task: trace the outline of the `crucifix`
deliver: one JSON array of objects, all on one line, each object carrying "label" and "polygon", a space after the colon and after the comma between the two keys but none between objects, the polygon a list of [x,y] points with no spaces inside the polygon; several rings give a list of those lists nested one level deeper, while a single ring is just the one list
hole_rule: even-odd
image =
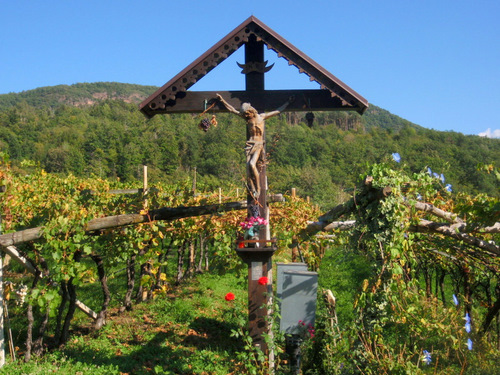
[{"label": "crucifix", "polygon": [[[260,172],[266,164],[265,155],[265,141],[264,137],[265,131],[265,120],[279,114],[294,100],[293,96],[279,108],[274,111],[265,113],[260,113],[248,103],[243,103],[239,112],[217,93],[217,98],[229,112],[233,113],[245,119],[247,124],[247,139],[245,147],[247,169],[247,189],[249,194],[254,201],[258,201],[261,195],[262,187]],[[265,174],[263,177],[265,181]]]},{"label": "crucifix", "polygon": [[[285,103],[275,110],[268,112],[259,112],[249,103],[243,102],[239,112],[218,93],[215,98],[226,110],[243,118],[246,122],[246,130],[247,138],[245,146],[246,164],[246,184],[248,207],[247,218],[264,218],[269,224],[269,215],[266,198],[267,194],[266,158],[265,139],[265,120],[281,113],[295,99],[292,94]],[[268,350],[267,344],[263,338],[263,333],[267,333],[269,329],[267,318],[272,290],[272,256],[277,247],[270,241],[269,230],[263,226],[257,235],[253,235],[253,240],[240,242],[237,250],[238,254],[248,265],[248,301],[249,333],[253,340],[255,346],[259,347],[265,354]],[[237,64],[243,69],[242,73],[246,74],[246,83],[247,89],[258,90],[264,90],[264,73],[270,70],[263,59],[264,53],[264,46],[262,42],[258,43],[254,38],[250,38],[245,50],[245,64]]]},{"label": "crucifix", "polygon": [[[206,111],[206,104],[210,101],[214,106],[213,112],[231,112],[245,119],[247,126],[247,141],[245,147],[247,170],[247,182],[248,218],[268,219],[268,209],[266,199],[267,185],[265,151],[265,120],[285,110],[307,112],[306,119],[311,122],[314,117],[311,111],[355,111],[361,114],[368,108],[368,101],[255,17],[251,16],[197,59],[140,104],[140,109],[149,119],[157,114],[172,113],[201,113]],[[267,228],[261,228],[254,238],[239,242],[236,250],[238,254],[248,265],[248,297],[249,329],[255,345],[267,352],[267,347],[262,335],[269,330],[266,319],[268,311],[266,307],[272,292],[272,256],[276,248],[276,242],[271,239]],[[245,91],[193,91],[187,90],[243,45],[245,49],[245,60],[243,64],[238,63],[245,77]],[[265,90],[265,75],[274,65],[268,66],[264,58],[264,50],[266,46],[301,72],[308,76],[310,81],[318,82],[320,88],[315,90]]]},{"label": "crucifix", "polygon": [[[265,139],[265,120],[279,114],[294,100],[293,96],[285,103],[275,111],[260,113],[248,103],[243,103],[239,112],[221,96],[217,94],[217,99],[228,111],[245,119],[247,126],[247,140],[245,145],[247,181],[248,218],[265,217],[268,224],[269,217],[266,199],[267,187]],[[269,286],[272,279],[272,263],[271,258],[276,247],[268,246],[268,231],[264,227],[257,236],[255,242],[240,242],[244,245],[237,250],[242,259],[248,264],[249,316],[249,333],[256,345],[266,354],[267,346],[261,334],[268,330],[266,318],[268,314],[269,297],[272,290]],[[265,284],[262,280],[266,280]]]}]

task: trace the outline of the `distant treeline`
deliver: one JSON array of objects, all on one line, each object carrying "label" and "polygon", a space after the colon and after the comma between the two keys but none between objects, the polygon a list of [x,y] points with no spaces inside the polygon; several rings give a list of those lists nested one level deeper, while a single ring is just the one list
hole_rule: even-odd
[{"label": "distant treeline", "polygon": [[[150,178],[155,181],[184,181],[189,184],[196,168],[198,185],[213,188],[227,184],[245,184],[245,167],[243,149],[245,142],[245,123],[236,116],[229,114],[217,114],[218,126],[203,132],[197,127],[202,118],[198,115],[159,115],[148,121],[139,111],[137,104],[154,91],[156,87],[111,83],[95,83],[41,88],[21,93],[0,95],[0,149],[9,154],[15,167],[28,170],[34,165],[39,165],[49,172],[88,176],[93,175],[131,181],[140,179],[143,164],[148,165]],[[393,162],[390,153],[397,152],[402,156],[401,167],[417,172],[427,167],[444,175],[455,191],[474,193],[483,192],[498,197],[499,191],[495,178],[477,169],[479,163],[500,165],[500,140],[426,129],[413,124],[378,107],[372,105],[364,115],[342,112],[316,112],[313,125],[309,127],[305,119],[306,113],[286,113],[267,121],[267,139],[269,188],[275,192],[287,192],[294,186],[302,196],[308,195],[318,204],[329,206],[343,200],[343,190],[352,187],[367,163]]]}]

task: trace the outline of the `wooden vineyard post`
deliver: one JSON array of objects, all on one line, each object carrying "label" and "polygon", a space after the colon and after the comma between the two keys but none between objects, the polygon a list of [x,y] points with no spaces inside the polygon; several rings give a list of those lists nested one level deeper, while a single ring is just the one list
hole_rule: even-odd
[{"label": "wooden vineyard post", "polygon": [[147,209],[148,205],[148,200],[146,197],[148,193],[148,167],[145,165],[143,165],[143,190],[144,204],[143,202],[144,209]]},{"label": "wooden vineyard post", "polygon": [[193,170],[193,177],[192,190],[193,196],[195,196],[197,195],[196,191],[197,185],[197,167],[194,167]]},{"label": "wooden vineyard post", "polygon": [[[4,366],[5,362],[5,348],[4,325],[4,313],[3,304],[4,300],[3,277],[3,262],[2,255],[0,252],[0,368]],[[1,226],[1,214],[0,217],[0,234],[2,233]]]},{"label": "wooden vineyard post", "polygon": [[146,194],[148,189],[148,167],[145,165],[143,165],[143,193]]},{"label": "wooden vineyard post", "polygon": [[3,306],[4,300],[3,277],[3,265],[2,256],[0,256],[0,368],[4,366],[5,362],[5,347],[4,324],[4,310]]}]

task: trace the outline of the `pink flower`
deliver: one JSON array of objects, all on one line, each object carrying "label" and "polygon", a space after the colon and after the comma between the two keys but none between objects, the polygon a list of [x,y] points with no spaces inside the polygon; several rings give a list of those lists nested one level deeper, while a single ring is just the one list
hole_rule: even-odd
[{"label": "pink flower", "polygon": [[268,283],[268,278],[266,277],[260,277],[258,281],[259,284],[262,285],[267,285]]},{"label": "pink flower", "polygon": [[254,225],[247,220],[249,219],[246,219],[245,222],[240,222],[240,227],[241,225],[242,229],[249,229]]},{"label": "pink flower", "polygon": [[232,293],[230,292],[225,295],[225,300],[227,301],[231,301],[235,299],[235,295]]},{"label": "pink flower", "polygon": [[308,331],[309,333],[311,338],[313,338],[315,334],[315,332],[314,325],[313,327],[310,323],[308,327]]},{"label": "pink flower", "polygon": [[255,217],[255,221],[256,221],[258,225],[262,225],[264,226],[268,224],[266,219],[265,221],[265,219],[261,217],[257,217],[256,219]]},{"label": "pink flower", "polygon": [[249,229],[253,227],[254,226],[264,226],[268,225],[268,221],[261,217],[249,217],[251,218],[246,217],[244,222],[240,222],[240,224],[239,224],[242,228],[243,229]]}]

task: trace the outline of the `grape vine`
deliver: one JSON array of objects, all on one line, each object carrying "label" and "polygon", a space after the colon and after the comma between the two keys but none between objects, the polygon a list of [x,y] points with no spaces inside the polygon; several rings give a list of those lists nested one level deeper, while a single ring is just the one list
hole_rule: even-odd
[{"label": "grape vine", "polygon": [[[94,178],[83,179],[72,176],[63,177],[47,173],[40,169],[33,169],[30,174],[20,175],[10,170],[8,163],[4,161],[0,173],[6,190],[0,197],[3,214],[3,233],[14,233],[1,237],[9,242],[16,236],[20,238],[4,248],[35,273],[28,297],[30,308],[37,307],[42,311],[56,316],[55,333],[57,344],[62,345],[67,341],[70,324],[77,307],[94,319],[94,326],[97,330],[104,325],[111,298],[122,298],[122,310],[131,309],[134,301],[142,301],[167,291],[171,285],[181,283],[185,278],[204,271],[240,267],[241,263],[234,251],[239,223],[244,217],[244,211],[213,212],[209,215],[194,216],[176,220],[154,220],[154,216],[170,209],[181,210],[199,206],[218,207],[219,193],[200,192],[195,197],[189,189],[180,190],[178,186],[152,186],[146,196],[140,192],[136,194],[109,194],[112,189],[131,189],[131,185]],[[302,202],[302,215],[296,211],[301,204],[297,201],[274,204],[271,214],[277,225],[286,221],[287,211],[294,205],[294,214],[303,219],[287,223],[288,232],[280,232],[279,237],[285,251],[288,243],[287,235],[297,230],[315,210]],[[99,280],[104,300],[96,313],[77,298],[78,289]],[[107,283],[115,269],[126,269],[127,287],[119,296],[111,296]],[[103,229],[89,230],[98,220],[114,218],[112,224]],[[138,224],[131,226],[120,226],[126,216],[131,214]],[[235,188],[224,197],[224,201],[237,201]],[[38,233],[26,242],[27,231],[32,235],[37,228]],[[139,272],[139,286],[134,283]]]},{"label": "grape vine", "polygon": [[[369,167],[349,200],[322,215],[316,207],[296,198],[271,205],[270,220],[273,235],[278,239],[278,256],[297,248],[310,267],[319,271],[323,289],[333,288],[331,279],[321,279],[322,269],[329,266],[324,259],[329,253],[348,254],[369,267],[371,276],[358,280],[358,291],[353,301],[353,320],[331,325],[331,309],[321,309],[314,341],[306,355],[306,364],[311,370],[326,373],[358,372],[371,373],[420,373],[433,365],[437,373],[486,366],[498,359],[500,295],[499,219],[500,207],[498,199],[481,194],[472,196],[453,191],[444,181],[444,177],[425,170],[415,173],[408,171],[404,164],[387,162]],[[133,308],[133,304],[166,292],[174,285],[199,272],[236,269],[242,265],[234,250],[240,222],[245,218],[244,211],[215,212],[173,220],[154,220],[154,210],[219,204],[219,194],[200,191],[194,196],[188,186],[152,186],[148,194],[109,194],[110,190],[132,188],[133,186],[96,178],[61,177],[33,167],[29,174],[19,174],[11,170],[7,159],[3,158],[0,170],[2,219],[2,241],[17,239],[15,233],[32,233],[34,228],[40,228],[38,236],[26,242],[1,243],[5,251],[15,257],[34,273],[27,295],[29,325],[26,356],[41,353],[47,329],[51,328],[58,344],[66,343],[75,309],[79,308],[94,320],[94,329],[104,326],[111,301],[121,301],[121,311]],[[109,216],[118,223],[127,215],[134,215],[135,224],[89,230],[89,225]],[[79,289],[87,285],[100,285],[103,297],[101,302],[78,300]],[[106,282],[113,277],[127,278],[118,294],[112,294]],[[223,203],[238,201],[235,190],[226,194]],[[327,230],[333,234],[317,236],[317,232]],[[490,167],[483,169],[486,174],[497,170]],[[40,327],[37,335],[32,331],[34,326]],[[35,325],[34,317],[42,320]]]}]

